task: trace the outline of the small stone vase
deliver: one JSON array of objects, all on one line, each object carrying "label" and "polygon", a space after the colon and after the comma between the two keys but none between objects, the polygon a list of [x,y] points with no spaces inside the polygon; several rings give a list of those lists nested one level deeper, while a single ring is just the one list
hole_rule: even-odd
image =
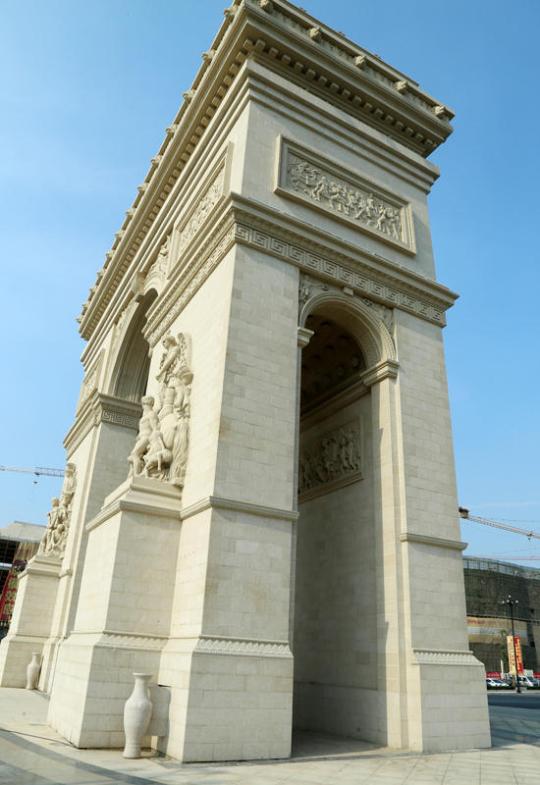
[{"label": "small stone vase", "polygon": [[123,758],[139,758],[141,751],[141,742],[147,730],[152,711],[152,704],[149,696],[148,683],[153,674],[134,673],[135,682],[133,691],[127,701],[124,708],[124,728],[126,740]]},{"label": "small stone vase", "polygon": [[35,690],[37,686],[41,665],[39,652],[32,652],[32,659],[28,665],[26,671],[26,690]]}]

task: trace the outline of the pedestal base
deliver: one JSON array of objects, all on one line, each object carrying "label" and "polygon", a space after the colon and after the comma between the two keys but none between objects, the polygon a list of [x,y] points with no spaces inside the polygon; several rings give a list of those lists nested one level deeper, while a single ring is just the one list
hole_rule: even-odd
[{"label": "pedestal base", "polygon": [[487,696],[484,682],[484,666],[468,651],[414,650],[415,663],[409,670],[408,717],[408,732],[410,749],[429,753],[491,747],[491,742]]},{"label": "pedestal base", "polygon": [[153,681],[157,682],[161,651],[167,639],[170,626],[172,591],[168,581],[175,573],[180,531],[180,491],[168,483],[136,477],[126,482],[105,500],[105,505],[95,518],[87,524],[88,538],[78,611],[73,632],[59,646],[48,717],[50,724],[77,747],[117,748],[124,746],[123,707],[133,688],[133,672],[153,673]]},{"label": "pedestal base", "polygon": [[49,636],[58,584],[61,562],[59,558],[36,555],[30,561],[19,579],[19,583],[12,621],[8,634],[0,644],[0,687],[24,687],[26,683],[26,668],[32,658],[32,652],[42,652],[43,647]]},{"label": "pedestal base", "polygon": [[199,637],[198,639],[171,639],[163,651],[160,683],[169,684],[171,694],[169,713],[174,720],[170,725],[167,737],[160,740],[157,749],[184,762],[199,762],[288,758],[291,752],[293,660],[288,645],[228,638]]}]

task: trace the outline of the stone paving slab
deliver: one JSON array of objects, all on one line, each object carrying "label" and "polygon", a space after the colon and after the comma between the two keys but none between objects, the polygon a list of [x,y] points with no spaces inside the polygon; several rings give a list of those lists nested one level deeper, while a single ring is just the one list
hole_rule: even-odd
[{"label": "stone paving slab", "polygon": [[540,785],[540,695],[495,699],[490,709],[494,747],[490,749],[428,755],[394,751],[351,739],[342,739],[316,734],[300,734],[295,741],[292,759],[282,761],[215,764],[182,764],[174,760],[149,753],[139,760],[125,760],[119,750],[77,750],[46,725],[47,698],[39,693],[5,688],[0,690],[0,785],[110,785],[118,783],[126,785],[307,785],[503,785]]}]

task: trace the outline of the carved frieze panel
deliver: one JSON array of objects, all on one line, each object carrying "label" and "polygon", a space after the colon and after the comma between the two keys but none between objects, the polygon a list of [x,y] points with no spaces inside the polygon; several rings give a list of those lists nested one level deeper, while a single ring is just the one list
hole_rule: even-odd
[{"label": "carved frieze panel", "polygon": [[98,414],[99,421],[109,423],[137,431],[140,417],[140,407],[136,404],[118,399],[116,399],[111,396],[100,396],[100,414]]},{"label": "carved frieze panel", "polygon": [[411,254],[416,253],[411,208],[409,203],[379,186],[333,162],[281,138],[279,154],[278,182],[275,190],[280,195],[300,201],[325,212],[340,220],[352,225],[364,232]]},{"label": "carved frieze panel", "polygon": [[335,285],[346,286],[354,290],[355,294],[364,292],[380,300],[384,300],[390,308],[397,307],[441,326],[445,324],[444,310],[450,306],[446,303],[434,301],[427,294],[423,300],[418,295],[409,293],[394,285],[383,283],[372,274],[354,271],[352,262],[350,268],[330,258],[314,252],[298,243],[288,242],[280,237],[244,224],[237,224],[235,228],[235,238],[237,242],[264,250],[276,257],[294,264],[307,271],[311,270],[322,277],[333,280]]},{"label": "carved frieze panel", "polygon": [[156,279],[160,282],[165,281],[168,273],[169,259],[171,244],[171,235],[169,234],[162,244],[156,257],[152,263],[146,275],[146,284],[152,279]]},{"label": "carved frieze panel", "polygon": [[332,491],[356,481],[362,479],[362,423],[360,419],[356,419],[315,435],[306,434],[301,439],[298,486],[299,500],[301,502]]},{"label": "carved frieze panel", "polygon": [[190,265],[182,271],[181,278],[177,287],[173,292],[169,292],[167,297],[161,300],[152,317],[152,323],[157,326],[146,336],[151,346],[155,346],[162,334],[163,335],[186,305],[213,271],[234,243],[235,237],[234,227],[229,227],[225,234],[220,236],[216,245],[212,247],[209,255],[200,257],[194,265]]},{"label": "carved frieze panel", "polygon": [[88,370],[83,379],[77,410],[78,412],[91,395],[94,390],[98,389],[99,379],[99,375],[104,355],[103,350]]},{"label": "carved frieze panel", "polygon": [[116,357],[116,353],[124,328],[128,314],[132,314],[133,304],[128,304],[122,310],[116,320],[113,327],[113,333],[111,342],[111,346],[109,354],[110,358],[115,359]]},{"label": "carved frieze panel", "polygon": [[177,264],[181,258],[185,250],[205,223],[207,218],[222,197],[224,192],[226,170],[225,159],[223,159],[194,205],[187,215],[183,217],[174,229],[171,252],[172,259],[171,267]]}]

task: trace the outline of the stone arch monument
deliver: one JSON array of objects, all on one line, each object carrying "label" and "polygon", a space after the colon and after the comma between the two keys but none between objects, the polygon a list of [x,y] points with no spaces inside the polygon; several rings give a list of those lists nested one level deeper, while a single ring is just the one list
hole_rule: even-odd
[{"label": "stone arch monument", "polygon": [[85,373],[73,427],[66,436],[67,472],[61,496],[54,500],[43,545],[22,576],[12,627],[0,647],[0,684],[21,687],[32,650],[43,651],[39,688],[50,695],[49,723],[74,744],[83,747],[122,747],[122,707],[132,687],[132,671],[152,672],[154,708],[149,743],[185,762],[289,756],[292,726],[356,737],[394,747],[430,751],[490,745],[483,668],[468,651],[460,538],[442,337],[445,313],[457,296],[436,281],[426,198],[439,173],[427,156],[451,134],[451,111],[422,90],[416,82],[284,0],[234,0],[109,250],[80,317]]}]

